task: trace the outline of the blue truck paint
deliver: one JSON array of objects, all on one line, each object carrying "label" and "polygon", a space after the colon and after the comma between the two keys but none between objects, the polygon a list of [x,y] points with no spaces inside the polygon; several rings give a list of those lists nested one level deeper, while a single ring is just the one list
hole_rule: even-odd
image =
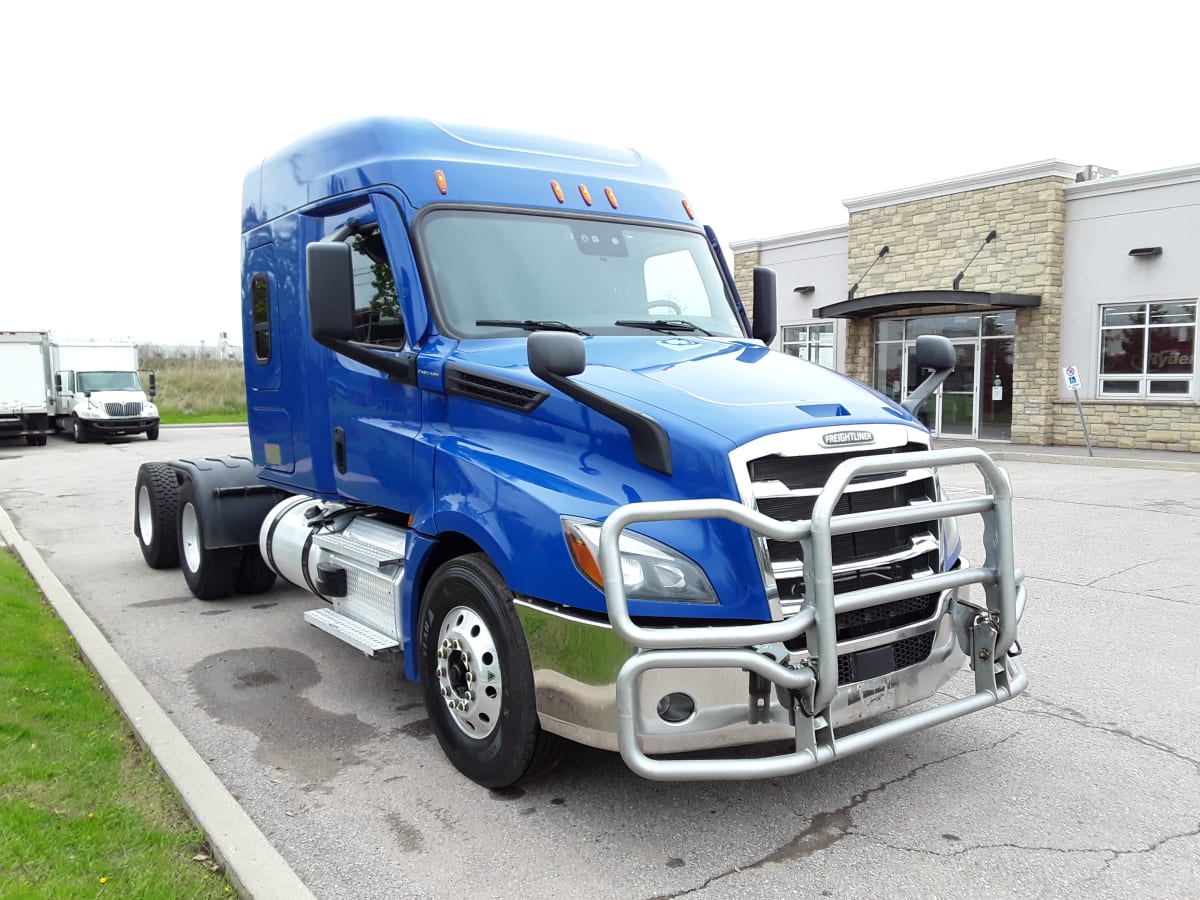
[{"label": "blue truck paint", "polygon": [[[951,522],[895,526],[843,536],[830,566],[805,549],[803,584],[800,557],[724,512],[723,503],[804,522],[837,461],[858,455],[927,449],[928,434],[911,414],[862,384],[766,347],[756,338],[713,231],[700,226],[661,168],[637,153],[529,135],[404,119],[371,119],[332,127],[269,156],[245,178],[242,222],[244,356],[253,467],[171,464],[193,486],[200,535],[236,532],[243,544],[230,589],[262,590],[257,551],[244,539],[257,526],[266,565],[334,604],[305,618],[369,653],[401,649],[408,678],[421,681],[439,741],[457,767],[483,785],[509,785],[552,758],[548,734],[617,749],[612,697],[626,704],[637,642],[621,643],[629,620],[712,635],[790,629],[791,642],[765,641],[743,670],[777,672],[776,682],[738,672],[716,651],[697,651],[713,668],[660,681],[659,715],[639,718],[643,747],[665,751],[777,739],[790,720],[800,747],[803,671],[818,671],[819,642],[833,641],[828,591],[916,583],[925,565],[946,573],[959,565],[960,543]],[[962,663],[955,646],[988,629],[947,590],[838,617],[837,701],[819,719],[829,728],[930,696]],[[930,469],[900,469],[843,495],[838,514],[935,503],[939,490]],[[621,510],[657,509],[664,504],[680,516],[641,515],[621,536],[617,556],[606,558],[599,525]],[[633,596],[618,598],[596,567],[616,557]],[[644,455],[630,423],[650,421],[664,442]],[[654,772],[623,735],[620,749],[638,772]],[[576,351],[586,360],[581,371],[551,371]],[[569,354],[532,365],[535,346]],[[1006,595],[988,606],[1012,615],[1012,577]],[[526,335],[538,330],[580,331],[533,342]],[[738,703],[749,704],[750,732],[736,722]],[[1020,671],[1006,662],[998,697]],[[264,514],[261,507],[271,492],[288,499]],[[756,298],[772,323],[774,295]],[[209,571],[206,597],[226,587]],[[1010,562],[999,519],[1000,564]],[[924,640],[924,664],[909,645]],[[862,705],[881,691],[892,700]]]}]

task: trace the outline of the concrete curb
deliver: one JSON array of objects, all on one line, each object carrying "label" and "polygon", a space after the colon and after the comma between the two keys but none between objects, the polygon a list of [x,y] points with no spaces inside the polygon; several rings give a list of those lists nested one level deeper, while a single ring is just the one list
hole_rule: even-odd
[{"label": "concrete curb", "polygon": [[7,512],[0,506],[0,537],[17,552],[43,593],[75,639],[86,661],[97,673],[142,742],[174,786],[191,818],[203,831],[216,858],[243,896],[265,900],[305,900],[313,895],[190,744],[50,569],[36,548],[19,534]]}]

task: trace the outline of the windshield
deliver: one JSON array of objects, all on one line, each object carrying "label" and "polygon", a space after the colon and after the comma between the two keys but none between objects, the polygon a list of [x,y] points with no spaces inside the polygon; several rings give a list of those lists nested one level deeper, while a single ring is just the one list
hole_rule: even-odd
[{"label": "windshield", "polygon": [[100,372],[78,372],[77,377],[78,388],[81,392],[100,391],[142,391],[142,386],[136,372],[102,371]]},{"label": "windshield", "polygon": [[437,210],[421,220],[422,247],[431,273],[442,321],[451,334],[462,337],[490,336],[538,327],[540,323],[595,334],[654,334],[658,331],[738,336],[744,335],[704,235],[680,229],[556,216],[471,210]]}]

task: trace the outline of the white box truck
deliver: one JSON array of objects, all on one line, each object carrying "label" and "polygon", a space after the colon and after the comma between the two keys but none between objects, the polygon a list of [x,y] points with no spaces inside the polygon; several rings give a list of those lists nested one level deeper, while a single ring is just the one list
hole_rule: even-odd
[{"label": "white box truck", "polygon": [[154,373],[150,373],[148,395],[140,380],[137,346],[130,343],[68,342],[51,340],[50,350],[53,373],[53,414],[56,428],[70,431],[76,443],[83,443],[95,437],[128,435],[144,433],[149,440],[157,440],[159,432],[159,413],[152,399],[156,393]]},{"label": "white box truck", "polygon": [[31,331],[1,331],[0,336],[0,437],[23,437],[30,446],[46,445],[51,401],[49,336],[47,332]]}]

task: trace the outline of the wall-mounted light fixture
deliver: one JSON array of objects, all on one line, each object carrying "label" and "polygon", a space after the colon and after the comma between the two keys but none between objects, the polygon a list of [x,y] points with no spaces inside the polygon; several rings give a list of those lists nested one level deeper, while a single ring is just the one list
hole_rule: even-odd
[{"label": "wall-mounted light fixture", "polygon": [[1132,257],[1141,258],[1149,258],[1161,256],[1163,253],[1163,248],[1160,246],[1151,246],[1149,247],[1141,247],[1130,249],[1128,255]]},{"label": "wall-mounted light fixture", "polygon": [[815,285],[802,285],[794,288],[794,292],[804,295],[812,294],[815,290]]}]

